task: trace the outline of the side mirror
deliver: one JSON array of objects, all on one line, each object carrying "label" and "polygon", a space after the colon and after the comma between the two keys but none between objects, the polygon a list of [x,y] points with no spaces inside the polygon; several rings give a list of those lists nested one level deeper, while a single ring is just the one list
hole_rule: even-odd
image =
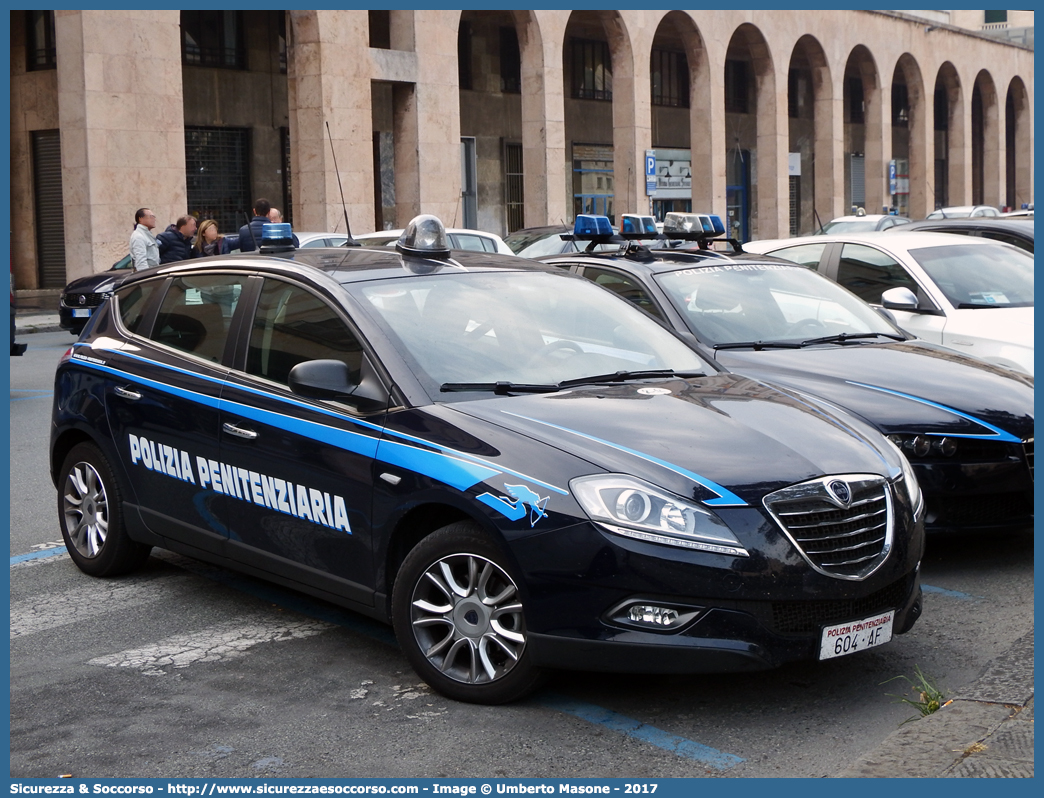
[{"label": "side mirror", "polygon": [[347,365],[340,360],[326,359],[312,360],[299,363],[292,368],[288,376],[288,384],[292,392],[304,397],[316,399],[342,400],[354,405],[361,411],[373,411],[388,407],[389,396],[368,359],[364,357],[359,382],[353,381],[351,371]]},{"label": "side mirror", "polygon": [[886,309],[913,312],[918,309],[918,300],[916,296],[910,289],[903,287],[897,287],[883,291],[881,299],[882,304]]}]

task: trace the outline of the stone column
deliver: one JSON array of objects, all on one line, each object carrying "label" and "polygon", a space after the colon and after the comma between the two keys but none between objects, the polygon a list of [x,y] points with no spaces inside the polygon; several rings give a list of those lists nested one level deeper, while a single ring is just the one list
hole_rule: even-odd
[{"label": "stone column", "polygon": [[789,180],[788,176],[789,124],[786,91],[778,92],[777,86],[787,87],[789,63],[780,63],[774,71],[771,63],[766,63],[764,71],[757,75],[757,154],[756,159],[757,181],[754,187],[757,193],[757,225],[752,235],[763,240],[786,236],[789,230]]},{"label": "stone column", "polygon": [[983,113],[983,203],[1000,207],[1005,204],[1006,164],[1004,155],[1005,149],[1005,142],[1003,118],[1003,108],[999,99],[999,93],[992,81],[983,80],[981,85]]},{"label": "stone column", "polygon": [[525,227],[539,226],[567,221],[571,213],[566,202],[566,153],[564,110],[563,44],[569,11],[514,12],[521,53],[522,85],[522,130]]},{"label": "stone column", "polygon": [[[844,201],[844,123],[843,114],[844,68],[836,70],[836,80],[831,80],[829,65],[813,65],[815,147],[814,154],[815,174],[814,207],[820,221],[824,224],[831,219],[845,214]],[[817,230],[820,223],[813,216],[813,224]]]},{"label": "stone column", "polygon": [[727,43],[708,37],[704,39],[704,47],[698,51],[695,46],[687,47],[686,54],[690,64],[690,130],[692,207],[694,211],[718,214],[727,226],[727,162],[728,144],[726,139],[724,74]]},{"label": "stone column", "polygon": [[961,205],[970,203],[971,191],[971,137],[967,133],[970,129],[970,95],[965,100],[966,88],[957,84],[954,76],[954,84],[947,87],[949,103],[947,168],[948,172],[948,195],[946,205]]},{"label": "stone column", "polygon": [[910,219],[922,219],[932,210],[928,182],[934,172],[934,131],[929,136],[929,125],[931,104],[925,90],[924,82],[918,76],[916,84],[908,78],[908,85],[910,108],[910,116],[908,124],[909,142],[909,183],[908,213]]},{"label": "stone column", "polygon": [[641,12],[619,12],[621,16],[605,17],[606,30],[612,54],[613,70],[614,212],[618,225],[621,213],[651,214],[651,202],[645,191],[645,150],[652,148],[650,55],[652,30],[642,24]]},{"label": "stone column", "polygon": [[187,211],[179,11],[56,11],[55,15],[58,103],[61,142],[67,276],[70,280],[106,269],[127,253],[136,208],[148,206],[157,214],[157,233]]},{"label": "stone column", "polygon": [[866,202],[865,207],[868,213],[880,213],[882,208],[891,204],[888,182],[888,161],[891,157],[891,125],[886,100],[891,89],[882,87],[884,81],[880,74],[871,72],[865,65],[863,70],[865,135],[865,182]]},{"label": "stone column", "polygon": [[372,232],[375,224],[373,201],[374,193],[370,60],[360,56],[368,51],[368,18],[366,10],[336,11],[289,11],[288,95],[291,151],[294,179],[294,224],[301,230],[344,231],[345,213],[338,184],[338,168],[352,233]]}]

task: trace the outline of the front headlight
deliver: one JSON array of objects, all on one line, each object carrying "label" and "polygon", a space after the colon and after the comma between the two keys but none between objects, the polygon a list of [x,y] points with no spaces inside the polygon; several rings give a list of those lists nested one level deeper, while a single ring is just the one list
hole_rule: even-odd
[{"label": "front headlight", "polygon": [[903,479],[915,517],[919,514],[923,507],[923,496],[920,489],[918,481],[911,464],[908,459],[894,442],[889,437],[884,438],[896,454],[900,461],[902,469]]},{"label": "front headlight", "polygon": [[744,556],[748,554],[728,527],[712,512],[696,504],[669,493],[641,480],[625,475],[610,474],[574,478],[570,483],[573,494],[591,519],[613,533],[646,541],[724,554]]}]

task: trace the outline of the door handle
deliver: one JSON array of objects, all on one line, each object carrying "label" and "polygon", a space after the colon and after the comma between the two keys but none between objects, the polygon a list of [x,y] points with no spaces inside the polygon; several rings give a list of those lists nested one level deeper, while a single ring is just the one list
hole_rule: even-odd
[{"label": "door handle", "polygon": [[229,434],[249,440],[255,440],[258,436],[258,432],[248,429],[242,428],[230,423],[224,423],[222,426],[224,431]]},{"label": "door handle", "polygon": [[123,398],[135,401],[140,400],[142,397],[140,393],[127,388],[116,386],[113,391],[119,396]]}]

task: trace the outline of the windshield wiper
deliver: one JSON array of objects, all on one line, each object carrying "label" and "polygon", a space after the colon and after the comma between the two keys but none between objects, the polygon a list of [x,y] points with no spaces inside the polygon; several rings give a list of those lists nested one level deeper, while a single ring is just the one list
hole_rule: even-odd
[{"label": "windshield wiper", "polygon": [[801,347],[823,343],[838,343],[843,344],[847,341],[861,339],[865,339],[883,337],[899,341],[904,341],[908,339],[905,336],[897,334],[881,332],[876,333],[848,334],[843,332],[836,335],[826,336],[805,340],[801,342]]},{"label": "windshield wiper", "polygon": [[519,393],[532,393],[555,392],[561,389],[558,384],[524,384],[505,381],[484,383],[445,383],[440,386],[441,392],[492,392],[496,394]]},{"label": "windshield wiper", "polygon": [[556,384],[528,384],[505,381],[482,383],[445,383],[440,386],[441,392],[490,392],[501,395],[512,393],[549,393],[580,385],[615,382],[671,376],[685,378],[707,376],[704,371],[676,371],[669,369],[660,370],[628,371],[619,371],[608,374],[590,376],[566,380]]},{"label": "windshield wiper", "polygon": [[767,348],[799,349],[802,345],[794,342],[772,341],[751,341],[749,342],[739,342],[718,344],[713,346],[713,350],[751,348],[755,351],[760,351]]}]

